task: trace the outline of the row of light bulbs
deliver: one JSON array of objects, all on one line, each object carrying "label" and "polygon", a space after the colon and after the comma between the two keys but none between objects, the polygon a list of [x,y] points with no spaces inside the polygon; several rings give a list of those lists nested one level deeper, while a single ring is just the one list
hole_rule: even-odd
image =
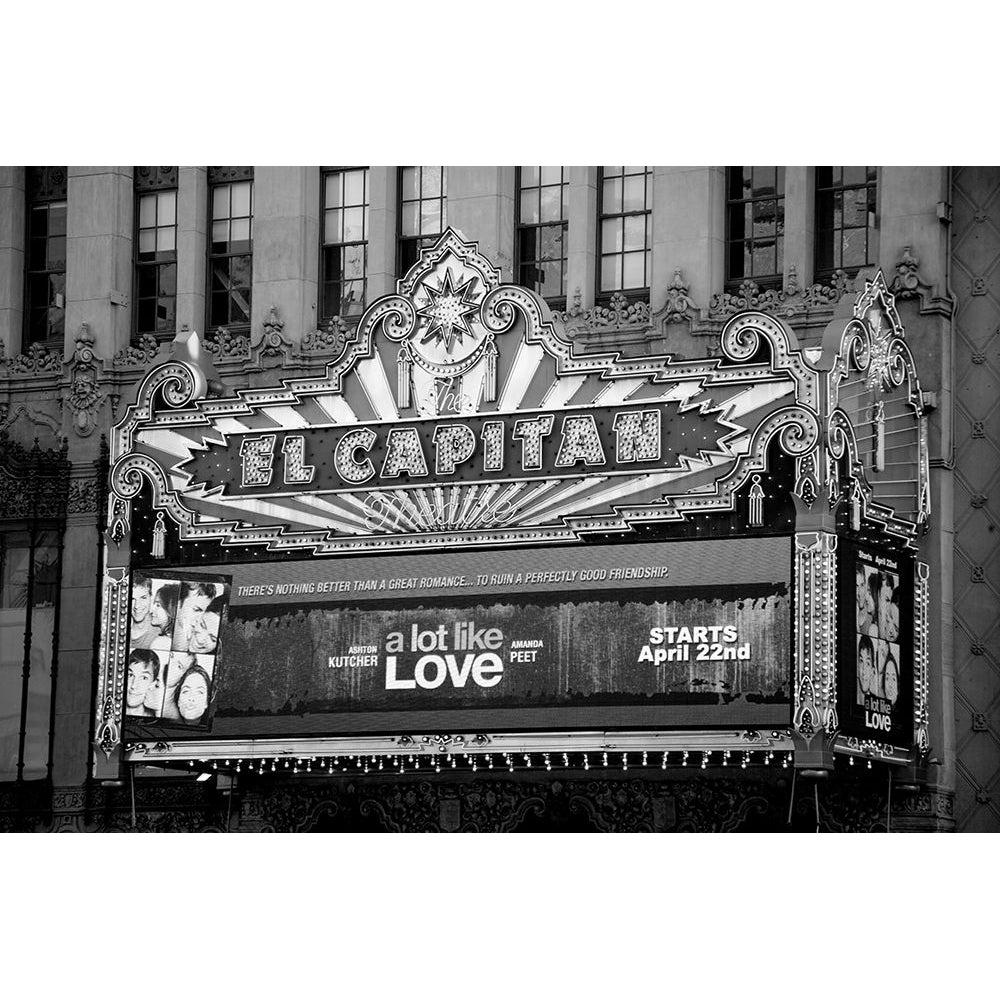
[{"label": "row of light bulbs", "polygon": [[[692,751],[668,751],[569,753],[435,753],[428,756],[409,754],[353,754],[348,756],[241,759],[226,759],[221,764],[223,770],[232,770],[236,773],[261,774],[270,773],[315,774],[345,772],[368,773],[394,770],[401,774],[424,769],[438,773],[461,766],[474,773],[480,770],[506,770],[512,773],[519,767],[524,770],[559,767],[589,770],[599,767],[603,769],[618,767],[625,773],[631,768],[657,767],[665,771],[669,765],[707,769],[710,765],[746,769],[752,765],[767,766],[779,759],[781,768],[788,768],[794,758],[791,752],[776,754],[774,750],[750,750]],[[213,771],[219,771],[221,761],[215,760],[210,764]],[[191,768],[207,762],[190,760]]]}]

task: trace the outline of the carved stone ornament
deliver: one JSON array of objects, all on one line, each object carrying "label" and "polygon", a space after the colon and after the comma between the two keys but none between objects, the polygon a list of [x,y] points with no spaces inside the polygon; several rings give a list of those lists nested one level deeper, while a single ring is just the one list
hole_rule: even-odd
[{"label": "carved stone ornament", "polygon": [[156,337],[150,334],[142,334],[136,343],[128,345],[116,354],[112,360],[113,367],[145,368],[155,360],[159,351],[160,344]]},{"label": "carved stone ornament", "polygon": [[564,312],[553,312],[553,318],[562,322],[568,335],[599,331],[612,332],[649,328],[651,320],[648,302],[640,301],[631,302],[620,292],[613,293],[607,305],[596,305],[586,310],[580,309],[580,293],[577,289],[572,308]]},{"label": "carved stone ornament", "polygon": [[38,343],[30,344],[25,353],[14,355],[6,361],[8,376],[29,376],[44,375],[56,373],[61,374],[63,367],[64,358],[61,350],[54,348],[48,348]]},{"label": "carved stone ornament", "polygon": [[677,322],[690,322],[694,320],[698,311],[696,306],[689,293],[689,286],[683,281],[681,269],[675,269],[672,280],[667,288],[667,298],[663,308],[657,311],[652,317],[652,322],[655,326],[659,326]]},{"label": "carved stone ornament", "polygon": [[301,352],[308,354],[330,354],[338,357],[346,345],[351,327],[341,317],[334,317],[329,319],[317,329],[306,334],[301,343]]},{"label": "carved stone ornament", "polygon": [[67,512],[73,514],[91,513],[98,510],[99,490],[102,484],[95,478],[71,480],[68,493]]},{"label": "carved stone ornament", "polygon": [[224,327],[218,327],[212,336],[206,337],[203,344],[204,350],[214,358],[216,362],[224,364],[228,362],[239,361],[245,361],[250,359],[250,342],[249,337],[242,335],[233,335]]},{"label": "carved stone ornament", "polygon": [[790,265],[788,278],[782,288],[762,289],[753,279],[746,279],[739,286],[737,291],[713,295],[709,307],[709,317],[716,318],[730,316],[746,310],[759,310],[787,318],[799,315],[809,310],[828,308],[836,304],[845,295],[853,293],[855,285],[843,270],[834,271],[828,284],[818,282],[804,289],[798,284],[796,265]]},{"label": "carved stone ornament", "polygon": [[83,323],[76,338],[74,355],[70,363],[71,379],[69,390],[62,396],[63,404],[72,411],[74,431],[81,437],[89,436],[96,427],[97,414],[104,403],[105,397],[98,384],[101,368],[93,349],[94,339],[90,333],[88,325]]},{"label": "carved stone ornament", "polygon": [[136,166],[134,170],[134,185],[137,192],[174,189],[178,187],[179,170],[178,166]]},{"label": "carved stone ornament", "polygon": [[279,319],[276,306],[271,305],[267,319],[264,323],[262,334],[256,344],[252,345],[251,352],[254,361],[259,364],[262,359],[285,359],[293,345],[283,336],[284,322]]},{"label": "carved stone ornament", "polygon": [[908,245],[903,248],[900,260],[895,265],[896,272],[889,289],[897,299],[910,299],[920,297],[930,292],[930,285],[923,280],[919,273],[919,259],[912,252],[912,247]]}]

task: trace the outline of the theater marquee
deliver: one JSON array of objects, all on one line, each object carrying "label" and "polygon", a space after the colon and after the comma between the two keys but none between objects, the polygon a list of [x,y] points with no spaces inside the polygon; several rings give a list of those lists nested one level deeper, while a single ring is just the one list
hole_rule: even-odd
[{"label": "theater marquee", "polygon": [[[220,396],[195,337],[177,345],[178,358],[149,371],[114,433],[97,734],[106,754],[121,743],[126,660],[158,636],[133,619],[137,578],[182,581],[195,570],[226,595],[211,665],[194,679],[209,701],[194,743],[169,707],[180,691],[155,691],[159,715],[138,711],[134,691],[125,734],[133,753],[159,759],[281,752],[281,740],[322,748],[459,730],[490,740],[530,731],[535,745],[558,747],[626,732],[641,743],[728,726],[722,742],[762,726],[776,743],[838,732],[835,638],[820,628],[819,590],[836,588],[836,536],[880,543],[909,561],[928,508],[923,402],[897,316],[880,274],[866,286],[850,320],[820,348],[804,351],[781,321],[757,312],[735,316],[721,332],[719,357],[687,360],[579,353],[561,334],[543,302],[527,290],[501,283],[499,270],[450,230],[386,296],[369,306],[345,348],[322,375]],[[912,490],[892,487],[902,466],[912,473]],[[897,710],[889,729],[897,742],[908,731]],[[920,714],[920,696],[893,702]]]}]

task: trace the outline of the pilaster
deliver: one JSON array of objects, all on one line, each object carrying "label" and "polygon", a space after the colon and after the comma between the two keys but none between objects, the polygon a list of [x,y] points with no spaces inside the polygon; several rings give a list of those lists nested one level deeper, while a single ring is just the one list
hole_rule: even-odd
[{"label": "pilaster", "polygon": [[319,171],[317,167],[256,167],[254,173],[253,272],[251,343],[255,341],[273,307],[286,333],[296,343],[306,332],[316,329],[317,321],[319,250]]},{"label": "pilaster", "polygon": [[183,167],[179,167],[177,218],[177,283],[176,320],[178,330],[185,326],[202,334],[206,332],[206,305],[208,202],[207,168],[203,166]]},{"label": "pilaster", "polygon": [[68,167],[65,354],[72,357],[76,337],[83,323],[87,324],[94,339],[94,350],[98,357],[110,358],[129,344],[132,312],[129,304],[133,269],[133,224],[134,206],[132,166],[72,167]]},{"label": "pilaster", "polygon": [[815,213],[815,168],[802,166],[786,166],[785,171],[783,285],[788,288],[792,268],[795,269],[798,286],[807,287],[813,283],[814,267]]},{"label": "pilaster", "polygon": [[0,344],[8,358],[20,352],[23,320],[23,307],[26,221],[25,216],[25,169],[21,167],[3,166],[0,170]]},{"label": "pilaster", "polygon": [[369,235],[367,300],[369,304],[381,296],[394,292],[396,277],[397,185],[398,168],[394,166],[370,166],[369,171]]},{"label": "pilaster", "polygon": [[571,166],[568,170],[569,183],[568,210],[567,300],[569,305],[587,309],[594,305],[596,294],[597,242],[597,167]]},{"label": "pilaster", "polygon": [[500,267],[502,282],[511,282],[513,277],[514,211],[514,168],[507,166],[448,167],[447,217],[449,225],[462,232],[468,240],[478,241],[480,253]]},{"label": "pilaster", "polygon": [[653,168],[653,234],[650,306],[653,312],[663,308],[667,300],[667,290],[675,270],[679,270],[694,302],[706,306],[714,292],[721,291],[724,280],[725,245],[725,167],[694,167],[658,166]]}]

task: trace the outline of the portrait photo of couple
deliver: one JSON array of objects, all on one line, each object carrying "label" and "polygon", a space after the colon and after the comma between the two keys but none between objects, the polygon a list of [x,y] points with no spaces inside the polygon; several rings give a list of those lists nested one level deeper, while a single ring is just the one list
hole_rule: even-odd
[{"label": "portrait photo of couple", "polygon": [[221,621],[226,612],[229,595],[229,582],[221,578],[162,578],[136,572],[132,578],[130,617],[130,650],[127,668],[125,715],[191,726],[206,726],[211,716]]}]

